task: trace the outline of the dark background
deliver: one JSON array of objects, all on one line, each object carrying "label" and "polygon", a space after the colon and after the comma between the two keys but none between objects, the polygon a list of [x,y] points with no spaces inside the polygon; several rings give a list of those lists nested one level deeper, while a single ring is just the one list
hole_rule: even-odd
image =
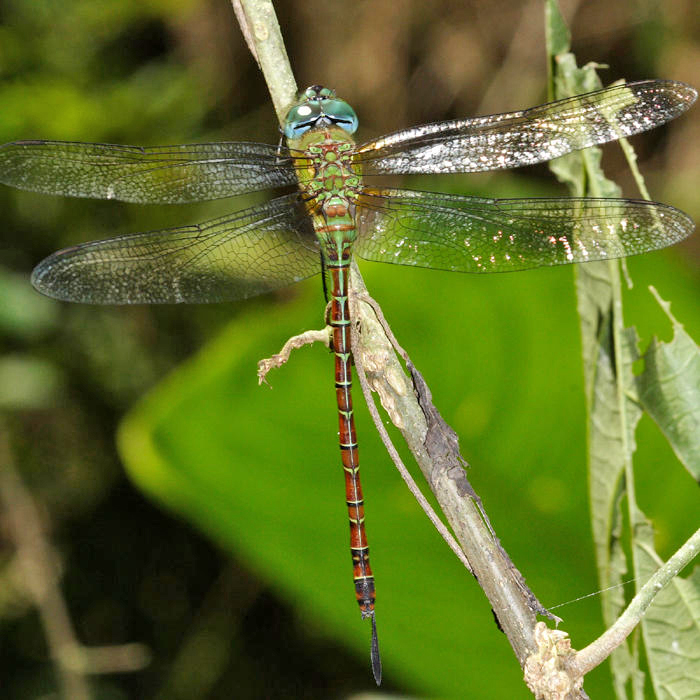
[{"label": "dark background", "polygon": [[[252,199],[177,208],[149,207],[48,197],[1,189],[0,194],[0,401],[13,459],[35,499],[62,574],[61,585],[79,641],[89,645],[144,643],[152,661],[138,672],[92,677],[95,698],[339,697],[372,688],[366,649],[368,630],[359,624],[351,593],[328,356],[316,347],[275,375],[273,392],[231,394],[230,401],[247,414],[245,446],[263,445],[289,457],[308,494],[294,517],[312,516],[326,485],[316,487],[306,460],[328,462],[333,524],[318,546],[340,551],[343,589],[335,599],[344,623],[331,624],[308,597],[301,602],[292,576],[265,565],[262,510],[246,517],[231,506],[238,533],[228,538],[219,522],[210,526],[151,483],[149,499],[128,480],[115,447],[115,427],[137,401],[232,323],[246,358],[245,375],[254,380],[254,360],[276,351],[290,333],[322,325],[323,300],[317,280],[252,303],[193,307],[96,308],[58,304],[39,298],[27,284],[32,267],[53,250],[78,242],[201,220],[252,203]],[[546,270],[484,279],[366,265],[367,280],[402,342],[431,383],[438,406],[459,434],[472,477],[502,539],[544,604],[556,604],[597,589],[587,516],[583,398],[571,269]],[[226,0],[1,0],[0,5],[0,142],[26,138],[153,144],[214,140],[277,141],[277,125],[263,80],[245,46]],[[546,100],[543,8],[539,2],[374,0],[349,3],[306,0],[275,3],[297,83],[330,85],[352,104],[360,117],[359,141],[422,122],[521,109]],[[392,470],[363,413],[359,415],[368,504],[374,503],[375,566],[385,619],[379,614],[388,689],[426,697],[528,697],[505,639],[497,633],[475,583],[450,559],[394,476],[373,476],[372,470]],[[700,85],[700,22],[695,1],[615,2],[563,3],[579,63],[607,64],[602,81],[664,77]],[[0,686],[6,698],[51,697],[57,686],[44,630],[17,569],[15,548],[5,518],[0,593]],[[654,283],[692,335],[700,336],[698,236],[684,244],[630,263],[636,283],[628,313],[643,334],[671,335],[644,288]],[[700,130],[696,108],[677,122],[634,140],[651,195],[699,218]],[[640,502],[657,523],[659,551],[666,558],[688,534],[689,481],[649,421],[640,432]],[[544,166],[521,171],[456,178],[414,178],[406,183],[417,188],[500,196],[563,194]],[[421,621],[422,595],[400,590],[419,570],[431,587],[421,591],[427,600],[454,583],[454,604],[474,622],[458,628],[451,613]],[[563,609],[576,647],[602,631],[596,600]],[[619,153],[609,147],[605,163],[629,196],[637,196]],[[391,526],[407,534],[425,526],[426,548],[391,544]],[[240,459],[269,476],[279,467],[273,450],[268,463],[241,447]],[[593,697],[611,697],[606,669],[600,669],[586,685]],[[441,669],[446,650],[425,640],[423,623],[454,652],[460,663]],[[265,402],[282,429],[270,428],[252,401]],[[435,658],[432,672],[420,670],[411,655]],[[305,568],[303,579],[320,587],[324,574]],[[298,320],[288,333],[281,308]],[[230,445],[235,463],[236,426],[231,424]]]}]

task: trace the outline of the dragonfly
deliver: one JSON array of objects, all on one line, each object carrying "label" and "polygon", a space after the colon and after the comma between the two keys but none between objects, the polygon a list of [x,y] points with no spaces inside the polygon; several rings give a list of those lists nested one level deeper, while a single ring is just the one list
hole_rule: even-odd
[{"label": "dragonfly", "polygon": [[18,141],[0,146],[0,181],[7,185],[47,194],[167,204],[212,200],[285,185],[295,189],[270,201],[204,223],[129,235],[69,247],[46,258],[31,273],[37,291],[60,300],[98,304],[193,303],[234,301],[264,293],[323,272],[334,361],[341,459],[344,472],[355,593],[362,617],[372,620],[371,659],[375,681],[381,682],[381,669],[375,619],[375,581],[370,564],[351,389],[352,354],[348,295],[349,268],[353,254],[370,261],[474,273],[494,273],[631,256],[674,244],[691,234],[695,224],[685,213],[665,204],[631,199],[573,198],[496,199],[370,186],[372,176],[463,173],[511,168],[544,162],[568,153],[643,132],[679,116],[692,105],[698,94],[690,85],[668,80],[648,80],[608,88],[515,112],[427,124],[401,130],[358,146],[353,139],[359,120],[351,106],[332,90],[315,84],[301,92],[285,118],[280,146],[245,142],[205,143],[155,147],[48,141]]}]

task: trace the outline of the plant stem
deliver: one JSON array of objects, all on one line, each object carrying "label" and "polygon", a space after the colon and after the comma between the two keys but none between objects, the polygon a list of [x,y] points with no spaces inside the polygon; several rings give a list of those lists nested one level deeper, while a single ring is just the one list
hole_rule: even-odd
[{"label": "plant stem", "polygon": [[700,553],[700,528],[671,556],[668,561],[655,572],[634,597],[625,610],[608,630],[596,640],[576,654],[573,664],[580,675],[587,673],[605,660],[614,648],[621,644],[639,622],[656,595],[678,575],[682,569]]},{"label": "plant stem", "polygon": [[282,125],[289,109],[296,97],[297,89],[276,16],[271,0],[232,0],[233,7],[247,43],[262,72],[269,90],[280,125]]},{"label": "plant stem", "polygon": [[9,535],[15,546],[18,564],[24,578],[25,584],[37,608],[57,674],[62,696],[66,700],[91,700],[92,695],[84,669],[75,666],[72,662],[81,657],[82,648],[76,636],[66,603],[58,585],[59,576],[55,564],[55,559],[45,535],[38,510],[15,468],[4,421],[0,421],[0,496]]}]

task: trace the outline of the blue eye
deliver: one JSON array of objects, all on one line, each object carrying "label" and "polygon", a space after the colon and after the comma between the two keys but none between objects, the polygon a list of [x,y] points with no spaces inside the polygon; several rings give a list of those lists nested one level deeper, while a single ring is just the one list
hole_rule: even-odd
[{"label": "blue eye", "polygon": [[313,127],[321,116],[322,112],[319,103],[313,102],[305,102],[292,108],[289,112],[286,118],[284,132],[286,138],[298,138],[304,133]]},{"label": "blue eye", "polygon": [[290,109],[285,121],[284,133],[287,139],[296,139],[312,128],[333,125],[337,125],[352,135],[358,127],[358,119],[354,111],[346,101],[337,98],[332,90],[318,86],[312,86],[305,90],[303,101]]},{"label": "blue eye", "polygon": [[336,124],[352,135],[357,130],[359,122],[356,114],[350,105],[346,102],[337,98],[324,101],[323,106],[325,114]]}]

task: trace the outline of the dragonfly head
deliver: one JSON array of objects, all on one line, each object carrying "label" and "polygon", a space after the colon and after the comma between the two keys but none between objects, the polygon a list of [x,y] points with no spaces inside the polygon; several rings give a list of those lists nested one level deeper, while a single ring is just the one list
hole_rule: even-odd
[{"label": "dragonfly head", "polygon": [[289,139],[296,139],[309,130],[319,126],[337,125],[352,135],[358,127],[358,119],[354,111],[347,102],[336,97],[334,90],[315,85],[306,89],[300,96],[298,103],[290,109],[285,120],[284,134]]}]

